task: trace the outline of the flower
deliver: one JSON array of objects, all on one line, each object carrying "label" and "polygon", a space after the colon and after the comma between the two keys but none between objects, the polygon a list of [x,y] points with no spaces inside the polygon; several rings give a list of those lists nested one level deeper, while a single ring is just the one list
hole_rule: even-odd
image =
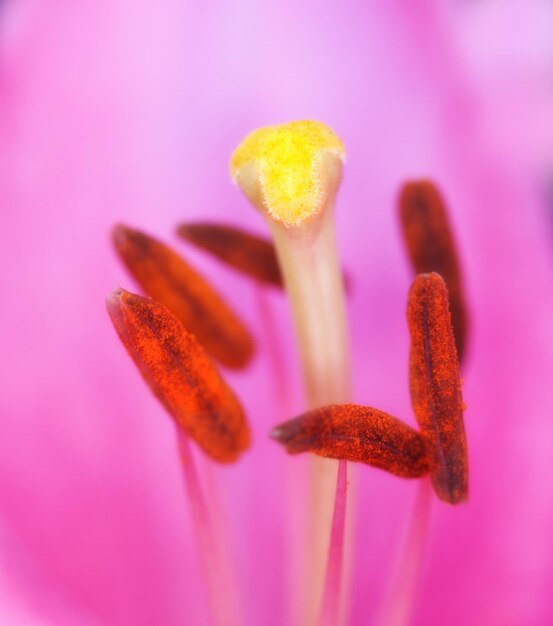
[{"label": "flower", "polygon": [[[214,7],[198,3],[92,2],[42,4],[12,0],[0,7],[0,134],[3,138],[0,197],[3,213],[1,278],[3,293],[1,412],[2,591],[1,622],[44,624],[201,624],[205,607],[170,425],[131,367],[106,321],[101,301],[119,277],[107,232],[118,219],[162,235],[184,220],[233,217],[233,221],[261,231],[261,222],[226,181],[227,160],[239,137],[255,126],[308,115],[330,122],[348,147],[348,163],[337,215],[339,243],[352,284],[350,307],[356,401],[375,405],[407,420],[405,296],[410,279],[395,221],[396,193],[403,180],[423,174],[438,180],[447,198],[460,246],[472,321],[465,376],[466,422],[471,458],[471,501],[463,509],[434,506],[425,575],[421,577],[415,624],[547,624],[551,622],[552,431],[550,383],[553,363],[551,242],[539,185],[551,168],[550,6],[517,9],[512,3],[419,3],[416,10],[398,3],[333,5],[278,2]],[[284,567],[288,536],[273,523],[280,519],[290,460],[265,435],[280,413],[265,351],[248,374],[228,376],[252,416],[253,448],[240,465],[217,473],[233,536],[248,624],[283,624],[289,596]],[[351,624],[366,623],[375,618],[414,486],[370,469],[360,472]],[[240,310],[256,336],[262,334],[254,288],[202,257],[202,267]],[[279,339],[290,334],[287,308],[278,294],[269,295]],[[282,338],[290,371],[295,372],[293,346]],[[517,24],[517,47],[501,31]],[[295,386],[291,404],[301,411]]]}]

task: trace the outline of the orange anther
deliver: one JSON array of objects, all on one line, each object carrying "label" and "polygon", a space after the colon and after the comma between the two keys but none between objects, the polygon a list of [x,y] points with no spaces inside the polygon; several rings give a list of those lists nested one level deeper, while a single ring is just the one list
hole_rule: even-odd
[{"label": "orange anther", "polygon": [[221,462],[233,462],[249,446],[250,438],[249,429],[240,403],[222,378],[202,347],[191,333],[187,332],[181,323],[169,309],[151,299],[136,295],[118,288],[107,299],[107,309],[119,337],[149,386],[179,426],[183,428],[211,458]]},{"label": "orange anther", "polygon": [[240,368],[248,363],[254,353],[254,344],[251,335],[237,316],[207,281],[195,270],[170,248],[153,238],[141,232],[118,224],[114,229],[113,238],[116,249],[129,271],[147,295],[168,307],[189,331],[193,333],[206,350],[222,364],[229,367]]},{"label": "orange anther", "polygon": [[313,410],[277,426],[271,433],[271,437],[283,444],[289,453],[295,454],[307,451],[326,457],[365,463],[385,470],[398,476],[410,478],[421,476],[431,471],[424,438],[418,432],[399,420],[377,409],[353,404],[327,406]]}]

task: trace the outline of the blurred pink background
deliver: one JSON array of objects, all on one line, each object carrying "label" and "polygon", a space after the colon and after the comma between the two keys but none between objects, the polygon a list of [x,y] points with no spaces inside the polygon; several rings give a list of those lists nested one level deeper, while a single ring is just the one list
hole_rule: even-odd
[{"label": "blurred pink background", "polygon": [[[104,296],[116,286],[136,288],[117,262],[109,241],[110,226],[121,220],[174,243],[208,275],[247,320],[258,338],[260,354],[248,372],[227,376],[245,404],[255,434],[254,448],[235,467],[214,469],[228,513],[247,625],[286,625],[290,599],[287,571],[286,493],[305,460],[288,458],[265,434],[283,418],[261,324],[255,287],[174,239],[176,222],[195,219],[227,220],[263,232],[264,224],[229,181],[227,161],[241,137],[257,126],[309,117],[329,123],[344,140],[349,155],[336,214],[340,245],[353,285],[350,309],[356,401],[371,404],[413,423],[408,397],[405,304],[410,275],[399,235],[395,205],[399,184],[408,177],[434,177],[448,199],[462,254],[472,325],[464,388],[471,475],[471,503],[454,508],[434,503],[428,552],[415,608],[414,624],[545,626],[553,622],[553,228],[550,191],[553,178],[553,6],[550,2],[513,0],[344,2],[137,0],[5,0],[0,3],[0,282],[1,290],[0,463],[0,624],[146,626],[206,623],[205,601],[171,424],[119,344],[104,309]],[[351,625],[374,623],[416,486],[367,467],[360,467]],[[269,296],[286,349],[293,394],[288,411],[301,411],[300,384],[285,300],[273,293]]]}]

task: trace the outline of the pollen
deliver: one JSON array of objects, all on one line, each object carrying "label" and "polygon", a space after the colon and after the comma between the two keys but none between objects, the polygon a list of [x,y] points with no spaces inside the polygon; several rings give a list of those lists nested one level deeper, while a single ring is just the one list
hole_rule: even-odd
[{"label": "pollen", "polygon": [[[337,162],[340,166],[345,156],[344,144],[329,127],[319,122],[306,120],[275,126],[265,127],[254,131],[245,138],[232,155],[230,168],[232,179],[241,186],[248,197],[260,195],[260,202],[271,218],[287,225],[299,225],[318,213],[324,205],[329,185],[333,187],[336,177],[334,172]],[[331,166],[324,160],[331,156]],[[252,186],[260,188],[253,191]]]}]

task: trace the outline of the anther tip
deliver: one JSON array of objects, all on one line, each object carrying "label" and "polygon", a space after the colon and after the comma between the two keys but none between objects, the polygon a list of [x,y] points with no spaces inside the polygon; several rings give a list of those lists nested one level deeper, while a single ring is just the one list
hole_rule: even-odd
[{"label": "anther tip", "polygon": [[106,298],[106,304],[110,309],[110,306],[118,306],[121,302],[121,300],[125,292],[122,288],[118,287],[111,292]]},{"label": "anther tip", "polygon": [[112,241],[116,248],[123,246],[127,241],[130,233],[130,229],[122,224],[116,224],[112,230]]},{"label": "anther tip", "polygon": [[135,306],[141,298],[141,297],[126,290],[120,287],[118,287],[111,292],[106,298],[106,305],[107,309],[110,314],[118,313],[127,308]]},{"label": "anther tip", "polygon": [[189,233],[194,232],[194,225],[193,225],[186,223],[182,223],[176,226],[175,230],[176,234],[184,238],[186,238],[191,234]]},{"label": "anther tip", "polygon": [[125,325],[124,320],[124,298],[129,293],[120,287],[113,290],[106,298],[105,303],[107,312],[119,333],[121,332]]},{"label": "anther tip", "polygon": [[301,437],[303,426],[303,420],[300,416],[289,420],[274,427],[269,434],[270,438],[282,444],[290,453],[290,448],[299,446],[299,440]]},{"label": "anther tip", "polygon": [[279,442],[282,442],[284,437],[284,432],[281,426],[277,426],[270,431],[269,436],[272,439]]}]

